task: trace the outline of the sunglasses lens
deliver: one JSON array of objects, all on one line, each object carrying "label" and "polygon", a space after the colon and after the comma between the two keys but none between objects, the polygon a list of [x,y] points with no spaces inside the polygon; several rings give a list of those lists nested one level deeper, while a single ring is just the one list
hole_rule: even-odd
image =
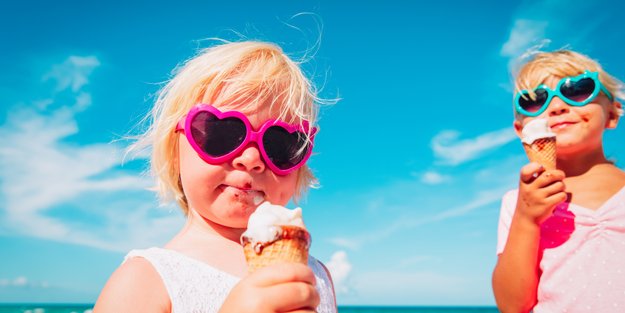
[{"label": "sunglasses lens", "polygon": [[525,93],[520,96],[518,101],[521,108],[530,113],[534,113],[539,111],[543,107],[548,97],[548,92],[544,89],[536,89],[535,92],[535,100],[532,99],[528,93]]},{"label": "sunglasses lens", "polygon": [[213,114],[209,112],[203,111],[196,114],[191,123],[191,133],[194,141],[205,153],[212,157],[219,157],[227,154],[231,152],[241,145],[244,140],[247,133],[245,124],[239,119],[234,117],[219,119]]},{"label": "sunglasses lens", "polygon": [[584,78],[574,82],[570,80],[561,85],[560,89],[560,93],[566,98],[576,102],[582,102],[590,98],[596,88],[594,80],[591,78]]},{"label": "sunglasses lens", "polygon": [[271,162],[277,167],[282,170],[290,169],[301,163],[307,154],[310,147],[306,144],[306,138],[305,134],[298,132],[289,133],[286,129],[278,126],[272,126],[266,130],[262,140],[265,151]]}]

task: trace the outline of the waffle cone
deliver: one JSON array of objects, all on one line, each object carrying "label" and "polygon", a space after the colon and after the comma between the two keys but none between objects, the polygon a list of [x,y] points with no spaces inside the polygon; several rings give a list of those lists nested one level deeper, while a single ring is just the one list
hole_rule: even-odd
[{"label": "waffle cone", "polygon": [[308,264],[308,251],[311,239],[309,233],[303,228],[292,226],[281,226],[282,231],[278,240],[270,243],[254,243],[244,236],[242,239],[243,247],[248,266],[248,270],[250,273],[260,268],[271,264],[283,262],[292,262]]},{"label": "waffle cone", "polygon": [[531,162],[535,162],[540,164],[546,169],[556,169],[556,137],[555,136],[551,137],[541,138],[535,140],[532,144],[523,143],[524,148],[526,153],[528,157]]}]

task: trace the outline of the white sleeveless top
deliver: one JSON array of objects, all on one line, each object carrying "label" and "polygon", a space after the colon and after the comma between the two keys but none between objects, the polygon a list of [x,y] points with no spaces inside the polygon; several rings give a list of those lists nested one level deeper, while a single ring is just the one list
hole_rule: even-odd
[{"label": "white sleeveless top", "polygon": [[[126,256],[124,261],[134,257],[141,257],[150,262],[160,276],[169,295],[172,309],[171,313],[201,313],[218,312],[222,304],[232,288],[239,282],[240,278],[215,268],[205,263],[175,251],[156,247],[143,250],[132,250]],[[310,256],[308,264],[316,278],[316,288],[320,296],[320,303],[315,312],[322,313],[336,313],[337,311],[332,285],[326,271],[319,261]]]}]

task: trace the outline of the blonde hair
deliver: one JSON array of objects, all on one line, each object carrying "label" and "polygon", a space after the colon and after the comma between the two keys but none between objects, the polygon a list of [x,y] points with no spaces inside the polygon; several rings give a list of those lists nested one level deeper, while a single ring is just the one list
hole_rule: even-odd
[{"label": "blonde hair", "polygon": [[[558,50],[551,52],[540,52],[533,54],[531,60],[521,66],[516,75],[515,82],[515,95],[522,90],[528,90],[530,98],[535,99],[535,94],[533,91],[536,87],[543,83],[550,77],[563,77],[579,75],[586,71],[595,72],[599,72],[599,80],[612,95],[615,99],[625,99],[625,85],[619,80],[607,73],[598,62],[583,54],[569,50]],[[623,110],[619,108],[617,112],[619,115],[623,115]],[[515,111],[515,117],[520,118],[519,114]]]},{"label": "blonde hair", "polygon": [[[150,114],[146,118],[150,124],[148,130],[139,136],[137,141],[130,149],[152,147],[150,168],[157,181],[156,189],[163,202],[175,199],[186,215],[188,211],[188,205],[180,182],[178,162],[178,136],[175,131],[176,124],[196,104],[205,103],[246,113],[250,113],[262,108],[278,114],[277,118],[291,124],[306,121],[312,126],[316,126],[319,104],[325,102],[317,96],[317,90],[304,75],[298,63],[294,62],[276,45],[271,43],[251,41],[223,43],[203,50],[174,70],[174,76],[160,91]],[[309,187],[314,187],[318,182],[310,169],[305,165],[298,170],[294,201],[299,200]]]}]

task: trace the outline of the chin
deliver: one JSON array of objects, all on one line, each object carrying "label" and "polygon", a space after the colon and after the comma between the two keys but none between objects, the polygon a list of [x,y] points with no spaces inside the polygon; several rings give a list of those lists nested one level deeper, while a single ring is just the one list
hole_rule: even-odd
[{"label": "chin", "polygon": [[588,150],[588,147],[584,145],[578,143],[576,144],[570,143],[572,144],[565,144],[567,143],[560,145],[559,142],[556,148],[557,152],[557,155],[559,158],[564,157],[573,156],[577,156],[584,151]]},{"label": "chin", "polygon": [[556,137],[556,145],[557,149],[564,148],[568,149],[576,147],[581,147],[585,145],[585,139],[575,135],[573,134],[558,134]]}]

